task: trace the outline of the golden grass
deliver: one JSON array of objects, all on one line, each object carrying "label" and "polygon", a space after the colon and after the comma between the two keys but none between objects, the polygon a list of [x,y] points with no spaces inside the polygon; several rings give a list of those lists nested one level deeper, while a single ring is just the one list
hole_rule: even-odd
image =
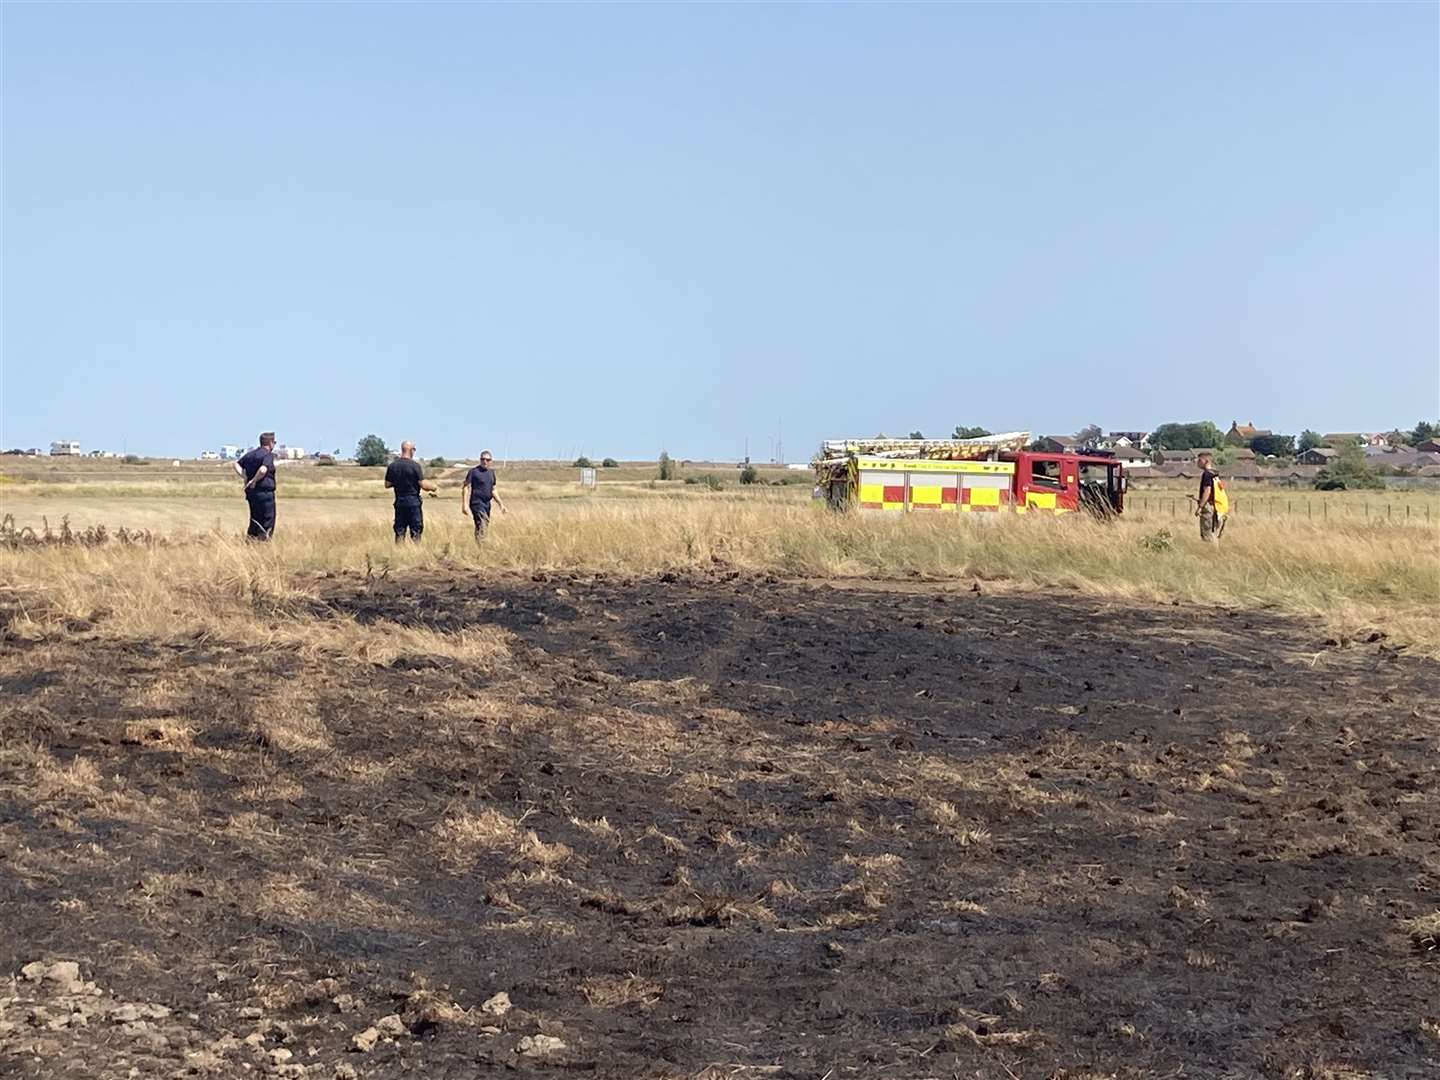
[{"label": "golden grass", "polygon": [[1187,517],[1158,542],[1159,526],[1131,520],[1103,526],[1083,518],[1003,518],[837,515],[780,494],[758,498],[722,493],[710,499],[582,500],[523,504],[497,521],[488,541],[478,547],[456,505],[431,502],[424,544],[396,548],[383,513],[364,523],[284,527],[270,545],[253,545],[217,532],[162,547],[59,548],[0,551],[0,587],[18,609],[18,624],[100,619],[115,633],[138,636],[233,634],[239,619],[264,642],[349,651],[357,648],[496,655],[506,647],[502,637],[486,631],[469,638],[390,628],[384,635],[356,632],[337,620],[320,634],[305,616],[316,576],[344,572],[386,575],[439,567],[474,575],[477,582],[500,571],[637,574],[731,570],[843,581],[924,577],[997,587],[1028,587],[1090,596],[1102,601],[1221,605],[1249,612],[1272,609],[1310,618],[1329,635],[1381,630],[1391,638],[1440,656],[1440,528],[1313,524],[1286,518],[1234,524],[1220,546],[1201,544]]}]

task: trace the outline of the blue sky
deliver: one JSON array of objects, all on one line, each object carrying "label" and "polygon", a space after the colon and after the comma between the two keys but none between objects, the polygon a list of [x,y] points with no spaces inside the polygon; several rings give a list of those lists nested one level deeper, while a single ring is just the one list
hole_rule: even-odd
[{"label": "blue sky", "polygon": [[1388,428],[1440,412],[1440,116],[1436,5],[783,6],[37,5],[3,7],[3,446],[78,437],[88,447],[188,455],[274,427],[290,444],[348,450],[365,432],[416,440],[423,454],[593,455],[718,457],[767,456],[782,424],[786,458],[803,460],[823,437],[971,425],[1055,432],[1238,418],[1283,431]]}]

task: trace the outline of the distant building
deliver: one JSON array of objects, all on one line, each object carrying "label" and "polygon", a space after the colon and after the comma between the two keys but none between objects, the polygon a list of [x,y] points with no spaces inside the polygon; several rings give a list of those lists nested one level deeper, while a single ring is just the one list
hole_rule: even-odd
[{"label": "distant building", "polygon": [[1364,437],[1359,432],[1350,432],[1348,433],[1327,433],[1321,436],[1322,444],[1337,448],[1349,445],[1365,445]]},{"label": "distant building", "polygon": [[235,445],[227,444],[220,447],[219,456],[225,460],[237,460],[243,453],[243,449]]},{"label": "distant building", "polygon": [[213,461],[220,460],[221,456],[217,451],[211,450],[201,451],[198,459],[205,461]]},{"label": "distant building", "polygon": [[1038,451],[1049,453],[1073,453],[1079,448],[1079,441],[1073,436],[1057,435],[1039,436],[1032,445]]},{"label": "distant building", "polygon": [[50,443],[50,456],[80,456],[82,452],[80,442],[72,440],[61,440]]},{"label": "distant building", "polygon": [[274,455],[277,459],[288,460],[301,460],[306,456],[303,448],[280,445],[275,448]]},{"label": "distant building", "polygon": [[1149,433],[1140,431],[1113,431],[1108,433],[1106,440],[1111,448],[1132,447],[1142,449],[1149,449]]},{"label": "distant building", "polygon": [[1269,429],[1263,429],[1255,427],[1252,421],[1244,425],[1239,425],[1237,421],[1232,420],[1232,425],[1224,437],[1224,442],[1230,446],[1248,446],[1251,440],[1260,436],[1268,436],[1274,433]]},{"label": "distant building", "polygon": [[1330,447],[1314,447],[1298,455],[1296,459],[1297,464],[1322,466],[1327,464],[1338,456],[1338,451]]},{"label": "distant building", "polygon": [[1122,462],[1127,470],[1142,469],[1149,469],[1152,465],[1151,457],[1148,453],[1132,445],[1115,446],[1111,452],[1115,459]]},{"label": "distant building", "polygon": [[1414,451],[1428,453],[1440,453],[1440,439],[1429,439],[1418,444],[1414,447]]},{"label": "distant building", "polygon": [[1255,451],[1247,447],[1233,447],[1227,449],[1227,455],[1230,459],[1238,461],[1253,462],[1256,457]]}]

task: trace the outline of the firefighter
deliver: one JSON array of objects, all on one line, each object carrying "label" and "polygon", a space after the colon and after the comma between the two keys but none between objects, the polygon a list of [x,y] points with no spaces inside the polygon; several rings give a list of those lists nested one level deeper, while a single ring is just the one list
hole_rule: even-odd
[{"label": "firefighter", "polygon": [[1199,519],[1201,539],[1208,542],[1218,541],[1224,529],[1229,507],[1228,497],[1223,481],[1212,466],[1213,458],[1208,452],[1197,456],[1197,463],[1202,470],[1198,498],[1196,504],[1196,515]]},{"label": "firefighter", "polygon": [[247,537],[259,541],[268,541],[274,534],[276,515],[275,490],[275,462],[273,451],[276,441],[275,432],[264,432],[259,437],[259,445],[242,456],[233,464],[237,475],[243,480],[249,515]]},{"label": "firefighter", "polygon": [[479,464],[467,473],[461,491],[462,514],[473,519],[476,538],[482,538],[487,530],[491,515],[492,503],[503,513],[507,512],[503,501],[495,491],[496,475],[492,466],[493,456],[489,450],[482,450]]},{"label": "firefighter", "polygon": [[418,541],[423,533],[423,509],[421,503],[421,492],[435,493],[438,489],[434,482],[424,479],[423,468],[415,458],[416,448],[413,442],[407,440],[401,443],[400,456],[388,465],[384,479],[385,487],[394,490],[394,533],[397,544],[405,539],[407,532],[411,540]]}]

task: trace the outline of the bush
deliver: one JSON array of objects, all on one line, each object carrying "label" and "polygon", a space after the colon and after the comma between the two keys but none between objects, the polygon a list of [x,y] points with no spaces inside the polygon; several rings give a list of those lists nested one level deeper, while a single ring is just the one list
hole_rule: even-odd
[{"label": "bush", "polygon": [[1163,528],[1155,532],[1144,536],[1138,541],[1145,550],[1155,553],[1161,553],[1169,550],[1173,547],[1174,539],[1169,529]]},{"label": "bush", "polygon": [[758,469],[752,465],[746,465],[739,474],[739,480],[742,485],[751,485],[759,482],[760,478]]},{"label": "bush", "polygon": [[337,465],[335,458],[320,458],[316,462],[317,467],[333,467]]},{"label": "bush", "polygon": [[1314,485],[1317,490],[1352,490],[1385,488],[1385,481],[1372,469],[1359,445],[1349,445],[1339,450],[1334,460],[1319,473]]},{"label": "bush", "polygon": [[448,461],[442,456],[438,456],[429,460],[428,467],[433,468],[440,469],[448,467]]},{"label": "bush", "polygon": [[364,466],[374,466],[387,464],[393,454],[379,436],[372,434],[368,434],[357,442],[356,452],[354,456],[356,464]]},{"label": "bush", "polygon": [[589,458],[583,455],[578,457],[577,457],[573,463],[573,467],[578,468],[594,468],[593,464]]},{"label": "bush", "polygon": [[993,433],[985,428],[977,426],[971,426],[957,425],[953,431],[952,438],[957,439],[965,439],[986,437]]},{"label": "bush", "polygon": [[617,460],[611,457],[607,457],[602,460],[601,467],[604,468],[616,468],[620,465]]},{"label": "bush", "polygon": [[671,480],[677,478],[678,471],[674,463],[666,451],[662,451],[658,460],[658,479],[663,480]]},{"label": "bush", "polygon": [[133,454],[127,454],[122,459],[123,464],[136,465],[142,465],[149,464],[147,460]]}]

